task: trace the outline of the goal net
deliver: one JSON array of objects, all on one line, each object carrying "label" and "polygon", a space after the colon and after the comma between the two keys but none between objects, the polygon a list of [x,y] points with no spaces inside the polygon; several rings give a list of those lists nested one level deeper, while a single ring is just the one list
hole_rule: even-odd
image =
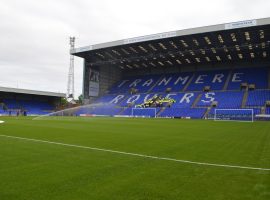
[{"label": "goal net", "polygon": [[214,116],[214,120],[217,121],[238,121],[249,122],[253,122],[254,120],[254,113],[253,109],[215,109]]},{"label": "goal net", "polygon": [[157,110],[156,108],[132,108],[132,113],[130,114],[134,117],[146,117],[150,118],[151,117],[156,118]]}]

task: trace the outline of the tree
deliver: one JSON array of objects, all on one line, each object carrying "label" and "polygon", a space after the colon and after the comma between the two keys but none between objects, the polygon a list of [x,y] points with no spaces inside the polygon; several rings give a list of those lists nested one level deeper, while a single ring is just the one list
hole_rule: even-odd
[{"label": "tree", "polygon": [[78,102],[79,104],[83,104],[83,95],[81,94],[78,98]]},{"label": "tree", "polygon": [[61,106],[67,106],[68,104],[68,100],[65,98],[61,98],[61,102],[60,100]]}]

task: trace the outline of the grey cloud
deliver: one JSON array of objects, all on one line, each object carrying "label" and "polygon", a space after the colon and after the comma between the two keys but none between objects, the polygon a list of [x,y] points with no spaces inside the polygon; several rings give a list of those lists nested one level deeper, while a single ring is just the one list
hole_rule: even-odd
[{"label": "grey cloud", "polygon": [[[207,0],[203,1],[199,0],[170,0],[166,1],[154,0],[138,0],[134,1],[122,0],[79,0],[75,1],[69,0],[48,0],[44,1],[30,0],[0,0],[0,85],[4,85],[24,87],[32,89],[57,91],[66,92],[66,86],[69,63],[69,52],[68,40],[69,36],[74,35],[78,38],[76,42],[76,46],[82,46],[126,38],[161,32],[208,25],[248,19],[267,17],[270,9],[270,2],[262,0]],[[76,95],[81,94],[82,78],[82,60],[77,57],[75,61],[76,91]]]}]

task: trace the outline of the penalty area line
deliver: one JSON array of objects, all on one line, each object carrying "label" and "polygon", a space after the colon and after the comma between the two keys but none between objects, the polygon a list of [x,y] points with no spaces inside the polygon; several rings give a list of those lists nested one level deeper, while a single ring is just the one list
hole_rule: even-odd
[{"label": "penalty area line", "polygon": [[160,160],[171,161],[181,163],[193,164],[194,165],[209,166],[216,167],[229,168],[244,169],[249,170],[268,171],[270,171],[270,168],[261,168],[257,167],[241,166],[236,165],[218,164],[212,163],[200,162],[185,160],[171,158],[165,157],[154,156],[141,154],[128,152],[113,150],[100,148],[84,146],[80,145],[71,144],[56,142],[45,140],[34,139],[15,136],[5,135],[0,134],[0,137],[22,140],[34,142],[50,144],[77,148],[86,149],[97,151],[113,153],[118,154],[127,155],[137,157],[147,158],[151,159]]}]

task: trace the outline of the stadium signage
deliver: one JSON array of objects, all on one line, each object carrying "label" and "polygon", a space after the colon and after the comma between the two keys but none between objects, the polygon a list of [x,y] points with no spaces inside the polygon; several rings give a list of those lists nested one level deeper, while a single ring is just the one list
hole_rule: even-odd
[{"label": "stadium signage", "polygon": [[175,37],[176,35],[176,31],[172,31],[174,32],[169,32],[157,34],[150,35],[138,37],[126,39],[124,40],[124,44],[127,44],[140,42],[152,40],[162,39],[164,38]]},{"label": "stadium signage", "polygon": [[236,22],[225,24],[225,29],[233,29],[246,27],[255,26],[257,25],[257,21],[255,20],[245,20],[247,21],[242,21]]}]

